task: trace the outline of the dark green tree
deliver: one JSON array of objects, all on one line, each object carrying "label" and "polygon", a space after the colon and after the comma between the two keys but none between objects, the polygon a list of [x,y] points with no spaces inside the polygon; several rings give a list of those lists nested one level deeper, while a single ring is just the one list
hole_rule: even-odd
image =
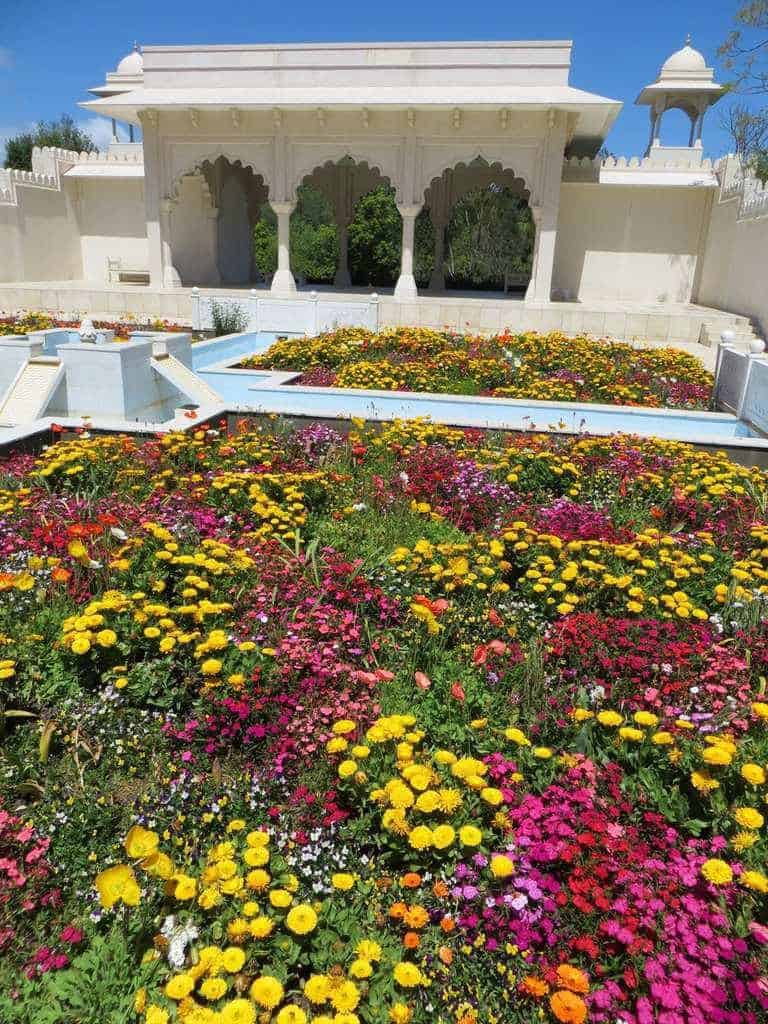
[{"label": "dark green tree", "polygon": [[[338,260],[338,234],[331,205],[320,191],[310,186],[300,186],[297,192],[297,206],[291,218],[290,234],[291,270],[301,280],[313,283],[325,283],[333,281]],[[271,206],[267,203],[261,209],[259,219],[253,229],[253,244],[254,262],[260,274],[267,277],[275,272],[277,265],[277,221]]]},{"label": "dark green tree", "polygon": [[503,288],[506,275],[530,273],[534,234],[534,229],[528,205],[523,198],[508,188],[496,185],[475,189],[460,198],[454,206],[447,230],[446,263],[446,279],[450,286],[464,288]]},{"label": "dark green tree", "polygon": [[5,167],[22,170],[32,170],[32,151],[34,147],[55,147],[82,152],[89,152],[95,150],[96,146],[89,134],[78,127],[70,115],[64,114],[57,121],[47,122],[41,120],[33,131],[20,134],[6,140]]}]

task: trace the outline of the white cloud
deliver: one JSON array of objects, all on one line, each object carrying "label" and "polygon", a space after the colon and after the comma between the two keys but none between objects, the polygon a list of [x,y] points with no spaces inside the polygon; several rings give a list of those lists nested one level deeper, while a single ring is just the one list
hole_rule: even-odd
[{"label": "white cloud", "polygon": [[12,51],[4,47],[0,47],[0,70],[11,70],[14,64]]},{"label": "white cloud", "polygon": [[86,132],[92,139],[98,150],[103,151],[107,149],[112,140],[111,120],[105,118],[96,116],[83,121],[78,122],[77,127]]}]

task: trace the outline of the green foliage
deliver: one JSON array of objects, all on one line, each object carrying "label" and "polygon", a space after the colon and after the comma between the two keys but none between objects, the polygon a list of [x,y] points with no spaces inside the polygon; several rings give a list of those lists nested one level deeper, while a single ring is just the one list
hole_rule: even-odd
[{"label": "green foliage", "polygon": [[464,196],[455,204],[447,230],[446,277],[455,287],[503,287],[506,274],[530,274],[534,235],[534,229],[529,208],[524,199],[508,188],[491,185],[487,188],[475,189]]},{"label": "green foliage", "polygon": [[244,331],[247,325],[247,316],[244,310],[238,305],[214,300],[211,304],[211,314],[213,322],[215,337]]},{"label": "green foliage", "polygon": [[137,969],[137,952],[135,943],[125,930],[116,926],[104,937],[94,936],[88,948],[74,959],[70,968],[45,974],[37,981],[22,980],[16,985],[18,998],[12,998],[5,984],[0,992],[0,1019],[6,1024],[122,1024],[133,1024],[136,1019],[133,1004],[135,992],[157,969],[156,965],[146,965]]},{"label": "green foliage", "polygon": [[19,134],[6,141],[5,167],[23,170],[32,170],[32,148],[37,147],[57,147],[80,152],[91,152],[97,147],[88,133],[77,127],[72,117],[64,113],[58,121],[46,122],[41,120],[32,131]]},{"label": "green foliage", "polygon": [[[290,232],[291,266],[293,273],[299,278],[313,283],[330,282],[334,278],[339,257],[338,236],[331,205],[319,190],[303,185],[297,191],[297,207],[291,218]],[[253,231],[254,262],[260,274],[265,277],[274,273],[277,267],[277,219],[269,203],[264,205]]]},{"label": "green foliage", "polygon": [[402,220],[395,204],[395,191],[391,186],[382,185],[361,198],[357,205],[354,216],[348,228],[349,242],[349,258],[351,275],[354,284],[370,286],[388,286],[394,283],[399,273],[402,232]]},{"label": "green foliage", "polygon": [[305,220],[300,220],[291,226],[291,263],[293,271],[306,281],[319,283],[332,281],[335,275],[339,254],[338,236],[335,226],[330,224],[315,225]]},{"label": "green foliage", "polygon": [[259,273],[266,278],[275,272],[277,265],[277,232],[273,213],[271,222],[263,207],[261,216],[255,225],[253,231],[253,251],[254,263]]}]

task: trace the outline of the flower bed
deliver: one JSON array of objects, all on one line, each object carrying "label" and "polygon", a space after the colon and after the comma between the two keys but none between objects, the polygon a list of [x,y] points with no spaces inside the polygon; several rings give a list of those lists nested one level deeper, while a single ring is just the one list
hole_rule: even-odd
[{"label": "flower bed", "polygon": [[602,341],[584,337],[570,338],[556,332],[548,335],[505,333],[489,338],[416,328],[395,328],[375,333],[358,328],[342,328],[311,338],[278,339],[264,354],[248,358],[240,364],[241,368],[303,371],[294,384],[362,389],[392,390],[492,396],[551,401],[572,401],[706,410],[711,396],[712,376],[693,355],[671,348],[638,350],[625,343]]},{"label": "flower bed", "polygon": [[[0,317],[0,337],[7,335],[24,334],[28,332],[48,330],[58,328],[74,330],[80,326],[81,320],[66,320],[55,318],[41,312],[30,312],[14,317]],[[128,338],[130,333],[141,329],[166,332],[185,331],[183,327],[158,318],[141,320],[135,319],[116,321],[94,320],[94,326],[101,330],[113,330],[116,338]]]},{"label": "flower bed", "polygon": [[264,425],[164,436],[140,446],[133,438],[79,436],[40,453],[7,457],[0,482],[0,708],[4,725],[0,830],[0,1018],[5,1024],[134,1021],[144,1024],[582,1024],[760,1024],[768,1010],[768,878],[766,874],[768,596],[768,481],[763,473],[670,441],[490,435],[413,421],[339,432],[319,423],[299,430],[271,420]]}]

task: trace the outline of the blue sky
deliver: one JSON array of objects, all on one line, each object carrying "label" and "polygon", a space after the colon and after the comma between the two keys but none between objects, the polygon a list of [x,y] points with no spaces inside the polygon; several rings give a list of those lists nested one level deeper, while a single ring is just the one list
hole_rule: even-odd
[{"label": "blue sky", "polygon": [[[536,4],[513,4],[506,0],[486,0],[481,4],[444,2],[439,4],[397,0],[374,4],[344,0],[320,4],[303,0],[271,4],[225,0],[211,5],[210,0],[99,0],[77,0],[70,4],[41,0],[31,4],[0,0],[0,141],[42,118],[51,119],[67,111],[90,130],[99,144],[109,141],[109,124],[76,106],[131,47],[135,38],[142,44],[461,39],[573,39],[572,85],[623,101],[625,106],[609,138],[607,147],[618,155],[641,155],[647,142],[648,109],[633,106],[641,87],[654,80],[663,59],[682,45],[687,31],[723,81],[726,75],[716,62],[716,48],[730,30],[736,0],[650,0],[628,4],[618,0],[553,0]],[[731,148],[715,107],[705,122],[704,143],[708,154],[717,155]],[[670,123],[667,129],[674,133],[663,141],[677,142],[683,126]]]}]

